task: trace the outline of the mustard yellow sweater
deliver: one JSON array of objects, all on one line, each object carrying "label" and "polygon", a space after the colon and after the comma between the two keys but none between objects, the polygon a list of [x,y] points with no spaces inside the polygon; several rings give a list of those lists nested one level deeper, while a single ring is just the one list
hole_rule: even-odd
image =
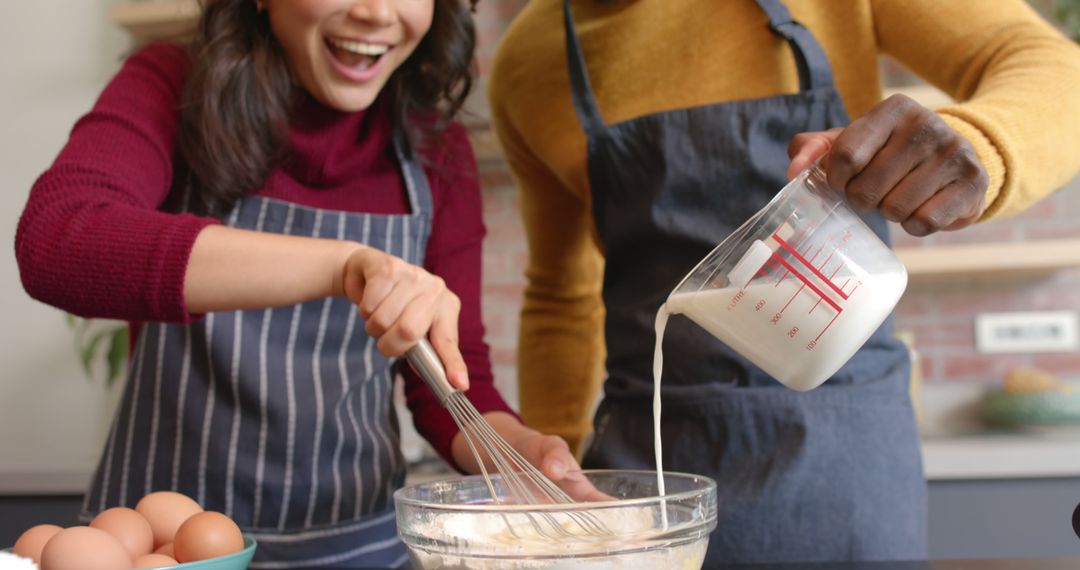
[{"label": "mustard yellow sweater", "polygon": [[[887,54],[960,102],[937,110],[946,121],[972,143],[990,175],[986,219],[1018,212],[1065,183],[1080,166],[1080,50],[1019,0],[786,0],[792,16],[811,30],[833,63],[837,86],[853,119],[880,101],[879,54]],[[495,130],[520,188],[530,254],[519,350],[521,413],[533,427],[564,436],[576,450],[587,432],[604,369],[602,282],[603,258],[594,227],[586,169],[585,140],[570,100],[562,19],[562,0],[531,0],[505,35],[494,63],[488,90]],[[575,20],[599,108],[608,124],[674,108],[798,91],[798,78],[789,46],[768,30],[766,17],[752,0],[574,0]]]}]

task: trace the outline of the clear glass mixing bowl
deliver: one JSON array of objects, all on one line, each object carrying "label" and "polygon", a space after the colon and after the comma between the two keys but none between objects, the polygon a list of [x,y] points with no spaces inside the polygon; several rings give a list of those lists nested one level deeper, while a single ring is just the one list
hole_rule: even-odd
[{"label": "clear glass mixing bowl", "polygon": [[[716,482],[704,476],[667,472],[664,476],[666,495],[658,498],[656,471],[591,470],[582,472],[599,491],[613,498],[609,501],[554,505],[519,505],[495,503],[482,476],[466,476],[408,486],[395,492],[398,532],[409,551],[414,569],[474,569],[633,568],[700,569],[710,533],[716,526]],[[499,475],[492,475],[496,493],[501,499],[506,491]],[[586,525],[601,523],[610,534],[589,533]]]}]

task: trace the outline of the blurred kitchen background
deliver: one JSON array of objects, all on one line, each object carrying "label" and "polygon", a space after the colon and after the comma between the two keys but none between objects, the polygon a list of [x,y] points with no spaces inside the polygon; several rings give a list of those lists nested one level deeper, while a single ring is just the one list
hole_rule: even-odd
[{"label": "blurred kitchen background", "polygon": [[[919,240],[896,232],[896,245],[909,268],[912,281],[897,310],[897,328],[914,349],[913,391],[920,418],[926,475],[930,486],[930,552],[932,558],[982,558],[1080,555],[1080,542],[1070,529],[1070,516],[1080,499],[1080,353],[1077,328],[1080,295],[1080,178],[1020,216]],[[62,312],[31,300],[21,288],[12,247],[17,220],[34,179],[51,163],[76,119],[85,112],[136,42],[182,34],[198,12],[194,0],[38,0],[6,3],[0,10],[0,51],[7,54],[1,63],[0,172],[6,190],[0,199],[0,287],[7,324],[0,329],[0,548],[12,544],[20,531],[42,521],[70,525],[111,420],[123,380],[109,383],[104,354],[94,356],[89,375],[83,368],[75,333]],[[477,13],[481,80],[468,117],[483,177],[488,238],[485,250],[485,322],[499,388],[516,404],[516,344],[526,253],[513,181],[487,128],[484,77],[502,31],[527,0],[481,0]],[[891,61],[882,61],[883,83],[932,105],[947,100]],[[405,415],[406,453],[418,478],[445,468],[413,430]],[[1075,0],[1030,0],[1041,13],[1070,33],[1055,12],[1080,4]]]}]

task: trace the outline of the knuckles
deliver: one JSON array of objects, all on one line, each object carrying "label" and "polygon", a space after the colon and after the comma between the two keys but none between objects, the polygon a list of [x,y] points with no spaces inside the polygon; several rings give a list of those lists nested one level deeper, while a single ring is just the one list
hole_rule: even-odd
[{"label": "knuckles", "polygon": [[399,339],[409,344],[414,344],[424,337],[427,329],[420,323],[414,321],[416,320],[404,320],[398,323],[396,332]]},{"label": "knuckles", "polygon": [[889,201],[881,206],[880,210],[882,214],[888,221],[899,222],[907,218],[911,210],[910,204],[906,202],[894,201]]},{"label": "knuckles", "polygon": [[[838,141],[832,148],[829,154],[829,162],[830,172],[856,172],[861,168],[862,162],[859,150],[855,146]],[[835,181],[831,180],[829,181],[835,183]]]}]

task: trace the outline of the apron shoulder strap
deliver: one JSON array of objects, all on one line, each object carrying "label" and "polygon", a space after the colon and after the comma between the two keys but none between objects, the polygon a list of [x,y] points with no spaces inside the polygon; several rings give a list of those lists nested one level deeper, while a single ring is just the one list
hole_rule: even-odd
[{"label": "apron shoulder strap", "polygon": [[588,136],[603,131],[605,125],[593,95],[582,51],[571,13],[570,0],[564,0],[564,27],[566,38],[566,47],[568,68],[573,104],[580,123]]},{"label": "apron shoulder strap", "polygon": [[804,91],[833,86],[833,77],[830,63],[823,49],[807,28],[800,23],[792,19],[789,10],[780,0],[755,0],[768,17],[770,30],[789,42],[794,53],[800,79],[801,90]]},{"label": "apron shoulder strap", "polygon": [[393,147],[403,176],[411,210],[414,215],[428,215],[433,209],[431,191],[426,174],[415,152],[402,129],[398,129],[393,136]]}]

